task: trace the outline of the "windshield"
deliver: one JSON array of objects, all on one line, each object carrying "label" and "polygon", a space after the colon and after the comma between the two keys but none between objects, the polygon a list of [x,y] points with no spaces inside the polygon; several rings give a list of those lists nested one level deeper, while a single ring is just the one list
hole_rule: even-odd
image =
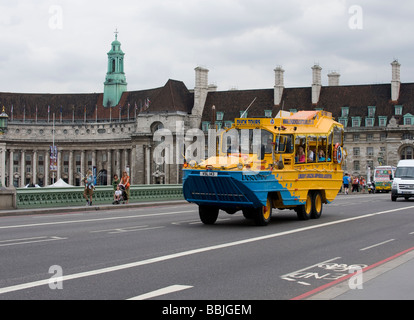
[{"label": "windshield", "polygon": [[396,178],[409,179],[414,179],[414,167],[398,167],[396,171],[395,176]]},{"label": "windshield", "polygon": [[227,132],[223,134],[221,145],[221,149],[223,153],[232,154],[241,152],[242,153],[254,154],[255,153],[263,152],[267,154],[271,154],[273,146],[273,134],[269,131],[258,129],[232,129]]}]

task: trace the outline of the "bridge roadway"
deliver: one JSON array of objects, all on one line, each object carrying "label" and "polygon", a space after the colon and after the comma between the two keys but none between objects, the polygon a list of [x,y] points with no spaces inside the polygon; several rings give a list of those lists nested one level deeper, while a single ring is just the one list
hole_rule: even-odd
[{"label": "bridge roadway", "polygon": [[[130,299],[195,300],[276,300],[311,299],[414,299],[412,270],[414,266],[414,200],[391,202],[389,194],[339,195],[333,203],[325,206],[320,220],[298,221],[294,212],[273,210],[273,219],[267,227],[257,227],[239,213],[231,215],[222,212],[217,223],[211,227],[200,223],[196,206],[182,201],[166,203],[99,207],[68,208],[45,212],[28,210],[0,217],[0,300],[41,299],[55,300],[78,299],[100,299],[123,300]],[[361,274],[352,272],[363,269]]]}]

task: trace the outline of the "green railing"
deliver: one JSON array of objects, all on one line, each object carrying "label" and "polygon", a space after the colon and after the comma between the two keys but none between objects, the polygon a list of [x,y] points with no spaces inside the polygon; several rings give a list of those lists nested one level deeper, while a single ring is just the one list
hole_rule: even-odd
[{"label": "green railing", "polygon": [[[20,209],[30,208],[78,206],[85,205],[86,201],[83,195],[84,187],[70,187],[66,188],[17,188],[17,207]],[[129,203],[134,203],[150,201],[158,201],[183,200],[182,185],[132,185],[130,188],[130,196]],[[114,191],[112,186],[96,186],[93,197],[93,204],[112,204],[113,200]]]}]

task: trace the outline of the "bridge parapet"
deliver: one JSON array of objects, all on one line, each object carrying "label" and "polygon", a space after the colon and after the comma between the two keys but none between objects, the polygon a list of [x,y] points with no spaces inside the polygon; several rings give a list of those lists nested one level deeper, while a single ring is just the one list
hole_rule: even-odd
[{"label": "bridge parapet", "polygon": [[[84,187],[69,187],[65,188],[17,188],[17,209],[36,208],[79,206],[84,205],[86,201],[83,196]],[[182,185],[132,185],[130,188],[130,203],[156,201],[183,200]],[[113,200],[114,191],[112,186],[96,186],[93,197],[93,204],[111,204]]]}]

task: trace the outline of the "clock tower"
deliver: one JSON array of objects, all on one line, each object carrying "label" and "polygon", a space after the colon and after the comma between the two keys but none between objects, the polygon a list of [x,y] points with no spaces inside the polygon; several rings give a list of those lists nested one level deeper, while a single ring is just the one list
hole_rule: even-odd
[{"label": "clock tower", "polygon": [[104,84],[104,90],[103,107],[110,107],[117,106],[121,98],[123,92],[127,91],[127,85],[126,78],[124,70],[124,57],[125,55],[121,49],[121,44],[118,40],[118,31],[115,31],[115,39],[111,45],[111,49],[108,53],[108,71],[106,75],[106,80]]}]

